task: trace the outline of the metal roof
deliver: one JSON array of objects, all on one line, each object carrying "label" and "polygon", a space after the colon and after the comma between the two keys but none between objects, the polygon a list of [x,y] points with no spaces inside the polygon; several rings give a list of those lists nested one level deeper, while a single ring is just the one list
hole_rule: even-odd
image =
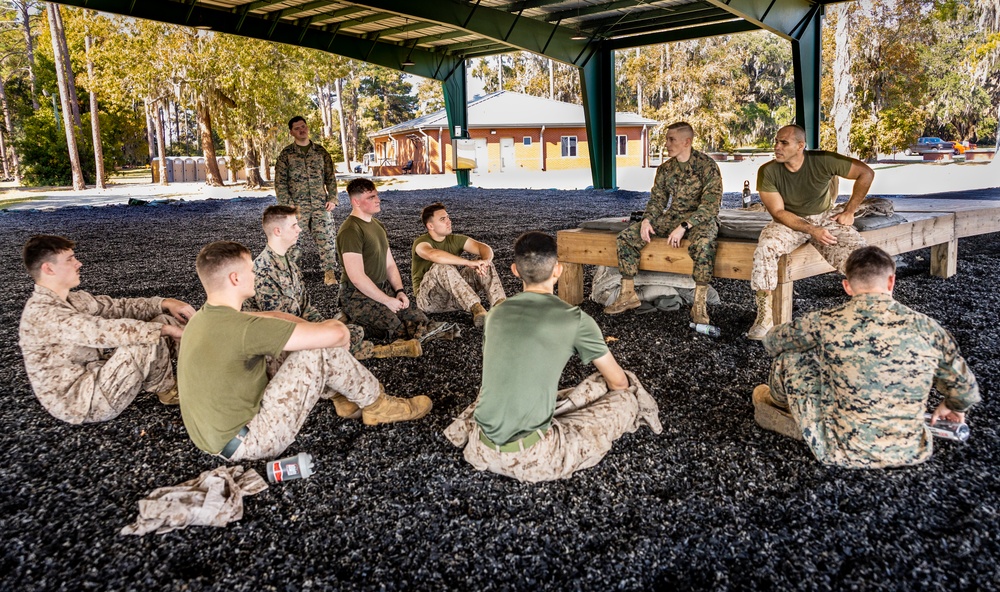
[{"label": "metal roof", "polygon": [[112,13],[311,47],[441,80],[447,78],[461,59],[525,50],[582,68],[598,46],[616,49],[765,28],[790,39],[795,38],[823,5],[839,0],[371,0],[363,2],[327,0],[57,0],[62,4],[79,6]]},{"label": "metal roof", "polygon": [[[543,126],[552,127],[585,127],[585,113],[582,105],[531,96],[510,91],[500,91],[481,97],[476,97],[468,102],[468,128],[511,128],[515,127],[534,128]],[[448,127],[447,112],[443,109],[430,114],[379,130],[370,136],[378,136],[401,133],[422,128]],[[659,125],[658,121],[642,117],[632,112],[617,112],[615,115],[616,125],[622,127],[649,125]]]}]

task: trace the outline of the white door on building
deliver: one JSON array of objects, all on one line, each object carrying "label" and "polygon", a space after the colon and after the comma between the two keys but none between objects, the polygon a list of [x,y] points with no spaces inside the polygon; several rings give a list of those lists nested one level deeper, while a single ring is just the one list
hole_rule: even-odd
[{"label": "white door on building", "polygon": [[489,158],[486,138],[474,138],[475,145],[476,161],[476,168],[472,171],[476,173],[489,172]]},{"label": "white door on building", "polygon": [[501,138],[500,141],[501,165],[501,172],[514,170],[516,166],[514,146],[514,138]]}]

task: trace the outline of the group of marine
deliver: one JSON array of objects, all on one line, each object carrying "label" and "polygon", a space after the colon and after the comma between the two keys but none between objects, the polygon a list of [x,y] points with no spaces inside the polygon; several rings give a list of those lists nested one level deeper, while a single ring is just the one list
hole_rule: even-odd
[{"label": "group of marine", "polygon": [[[454,232],[444,204],[430,204],[420,214],[427,231],[412,243],[412,302],[388,244],[376,185],[362,177],[346,185],[352,211],[333,236],[337,188],[332,157],[311,140],[305,119],[296,116],[288,123],[293,142],[281,151],[274,168],[277,203],[262,213],[267,246],[256,258],[239,242],[215,241],[200,250],[195,265],[207,298],[200,310],[173,298],[112,298],[75,290],[81,280],[73,240],[53,235],[32,236],[23,248],[24,263],[35,284],[20,321],[20,343],[28,376],[38,400],[54,417],[75,424],[113,420],[143,391],[156,393],[163,404],[178,404],[188,435],[199,449],[228,461],[274,458],[292,444],[317,400],[331,398],[336,415],[370,425],[420,419],[432,409],[429,397],[397,398],[359,361],[371,357],[420,356],[427,340],[457,338],[459,325],[431,321],[426,313],[468,311],[483,334],[482,384],[477,398],[444,432],[474,467],[531,482],[565,478],[602,460],[617,438],[644,425],[659,433],[658,406],[635,375],[619,366],[593,317],[553,295],[562,269],[553,236],[529,231],[515,241],[511,272],[523,282],[523,292],[507,298],[489,245]],[[769,381],[752,390],[756,421],[763,427],[803,441],[821,463],[849,467],[887,467],[919,463],[931,456],[932,439],[924,420],[932,387],[943,397],[930,419],[963,422],[967,410],[979,401],[978,387],[952,336],[935,321],[893,300],[895,261],[882,250],[868,245],[852,225],[854,213],[866,196],[875,174],[862,162],[830,152],[806,150],[803,128],[788,125],[777,132],[773,159],[758,170],[757,190],[772,219],[760,235],[751,276],[759,314],[747,335],[774,357]],[[694,130],[684,122],[669,125],[665,146],[671,158],[658,167],[643,218],[617,237],[621,292],[603,312],[616,315],[641,306],[634,284],[640,252],[656,235],[678,248],[686,239],[696,285],[690,318],[696,323],[709,323],[706,298],[714,266],[722,191],[721,170],[711,158],[692,148]],[[778,258],[808,241],[841,273],[849,301],[831,310],[806,313],[789,323],[773,327],[770,292],[776,287]],[[311,304],[299,266],[297,241],[302,230],[308,230],[318,247],[327,285],[339,284],[339,318],[327,319]],[[557,390],[562,370],[574,353],[597,371],[573,389]],[[832,213],[839,177],[855,180],[851,197],[838,213]]]}]

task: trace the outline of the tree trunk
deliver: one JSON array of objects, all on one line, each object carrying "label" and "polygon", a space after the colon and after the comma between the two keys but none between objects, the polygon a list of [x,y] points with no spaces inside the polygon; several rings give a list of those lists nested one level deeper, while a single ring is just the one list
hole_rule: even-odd
[{"label": "tree trunk", "polygon": [[244,139],[244,159],[246,174],[246,183],[248,189],[254,189],[259,188],[263,185],[263,181],[260,175],[258,163],[260,162],[259,153],[253,141],[250,137],[246,136]]},{"label": "tree trunk", "polygon": [[643,109],[643,96],[642,77],[642,73],[640,70],[640,48],[635,48],[636,68],[636,85],[637,107],[637,114],[642,115]]},{"label": "tree trunk", "polygon": [[268,149],[261,152],[261,165],[262,177],[264,181],[271,181],[270,170],[270,162]]},{"label": "tree trunk", "polygon": [[164,126],[158,103],[159,102],[150,102],[149,107],[154,122],[158,151],[159,165],[160,173],[159,175],[160,181],[159,185],[169,185],[166,168],[165,139]]},{"label": "tree trunk", "polygon": [[203,95],[198,95],[196,103],[196,108],[201,146],[203,155],[206,161],[206,184],[210,186],[222,186],[221,173],[219,169],[212,137],[212,127],[210,110],[207,98]]},{"label": "tree trunk", "polygon": [[40,105],[37,98],[37,83],[34,68],[34,59],[33,40],[30,27],[28,0],[24,0],[15,3],[20,13],[23,33],[25,38],[27,63],[28,70],[30,81],[30,90],[32,106],[35,111],[40,110]]},{"label": "tree trunk", "polygon": [[146,119],[147,143],[148,145],[149,161],[151,168],[151,176],[152,172],[153,161],[156,156],[156,149],[155,126],[152,118],[151,109],[148,99],[144,101],[144,107]]},{"label": "tree trunk", "polygon": [[549,79],[549,99],[553,101],[555,96],[554,73],[554,63],[552,59],[548,59]]},{"label": "tree trunk", "polygon": [[345,123],[344,110],[343,79],[337,78],[335,83],[339,107],[338,112],[340,132],[340,137],[345,165],[345,169],[349,175],[352,172],[350,162],[350,157],[349,148],[347,140],[347,132]]},{"label": "tree trunk", "polygon": [[72,109],[73,120],[77,128],[82,127],[81,111],[79,103],[78,93],[75,76],[73,71],[63,23],[59,6],[55,5],[54,11],[53,11],[58,42],[62,51],[62,62],[65,69],[67,91],[70,105]]},{"label": "tree trunk", "polygon": [[49,19],[50,31],[56,67],[57,79],[63,114],[63,120],[68,150],[72,170],[73,190],[84,190],[86,186],[82,170],[71,113],[71,107],[69,99],[66,78],[63,70],[59,65],[63,60],[62,51],[58,40],[59,32],[56,25],[58,8],[56,4],[48,3],[47,7]]},{"label": "tree trunk", "polygon": [[95,160],[95,186],[100,189],[105,189],[105,172],[103,158],[103,148],[100,133],[100,127],[98,103],[94,87],[94,80],[93,63],[90,57],[90,50],[92,43],[91,35],[87,34],[85,38],[85,42],[87,61],[87,68],[93,145]]},{"label": "tree trunk", "polygon": [[[12,136],[13,130],[9,106],[2,77],[0,77],[0,108],[2,108],[4,122],[7,133]],[[21,182],[21,178],[19,170],[19,161],[17,153],[13,146],[10,146],[10,160],[13,176],[19,186]],[[6,150],[3,151],[4,163],[4,170],[5,176],[9,175],[11,171],[8,171],[7,164],[8,163]]]},{"label": "tree trunk", "polygon": [[850,13],[851,5],[846,2],[829,7],[837,19],[835,31],[835,51],[833,69],[833,87],[832,116],[837,143],[837,152],[846,155],[853,155],[850,148],[850,135],[853,117],[853,97],[852,93],[853,79],[851,73],[852,58],[850,49],[851,41],[851,17]]}]

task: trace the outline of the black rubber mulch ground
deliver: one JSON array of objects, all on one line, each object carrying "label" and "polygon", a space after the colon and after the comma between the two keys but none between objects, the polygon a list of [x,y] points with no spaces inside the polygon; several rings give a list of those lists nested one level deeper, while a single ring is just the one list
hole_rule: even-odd
[{"label": "black rubber mulch ground", "polygon": [[[17,319],[32,286],[19,262],[20,246],[33,233],[59,233],[75,238],[84,267],[82,288],[98,294],[175,296],[199,306],[204,298],[192,266],[199,247],[215,238],[241,240],[256,253],[264,245],[257,218],[269,199],[4,214],[0,218],[0,268],[6,281],[0,315],[0,416],[2,549],[0,589],[297,590],[338,589],[434,590],[575,589],[995,589],[1000,578],[998,407],[990,395],[997,376],[1000,248],[996,235],[961,240],[958,276],[945,280],[928,276],[928,250],[905,256],[896,292],[898,300],[941,321],[956,336],[982,387],[985,403],[969,416],[973,436],[967,444],[940,443],[931,462],[905,470],[853,471],[822,468],[802,445],[758,429],[752,420],[751,389],[767,377],[768,361],[759,345],[742,337],[754,314],[747,282],[716,281],[723,303],[709,311],[724,333],[718,340],[690,333],[686,311],[609,318],[593,302],[582,305],[615,340],[610,347],[625,367],[635,371],[658,401],[665,430],[659,437],[644,429],[622,438],[602,463],[563,482],[531,486],[472,470],[440,432],[474,397],[479,383],[481,334],[470,326],[459,342],[432,342],[421,360],[374,360],[369,366],[393,395],[431,394],[435,404],[432,414],[420,422],[371,428],[337,418],[328,402],[318,404],[289,454],[308,450],[319,464],[312,479],[279,485],[247,500],[244,518],[224,529],[199,527],[140,538],[118,536],[117,531],[136,517],[138,500],[155,487],[176,484],[216,465],[216,459],[198,451],[187,439],[177,408],[165,408],[146,393],[114,422],[74,427],[50,418],[30,392],[17,345]],[[565,229],[584,219],[642,208],[647,195],[637,193],[455,189],[383,193],[383,214],[398,263],[408,277],[410,240],[421,231],[417,211],[436,198],[446,200],[456,228],[494,245],[501,269],[509,267],[513,239],[524,229]],[[796,283],[795,311],[831,306],[844,299],[837,276],[829,275]],[[336,296],[323,286],[312,244],[306,240],[306,278],[322,310],[331,312]],[[590,372],[572,360],[563,381],[572,385]],[[503,273],[510,293],[518,287],[510,273]],[[440,319],[469,321],[463,314],[439,315]],[[263,473],[263,462],[248,465]]]}]

